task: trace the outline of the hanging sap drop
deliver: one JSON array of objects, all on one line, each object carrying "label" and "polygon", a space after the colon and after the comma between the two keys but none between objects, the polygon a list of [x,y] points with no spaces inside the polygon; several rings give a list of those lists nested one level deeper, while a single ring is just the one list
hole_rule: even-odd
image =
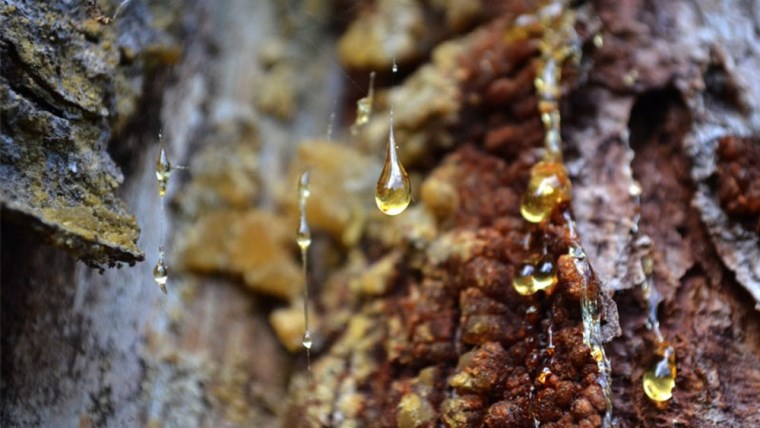
[{"label": "hanging sap drop", "polygon": [[540,223],[549,218],[556,207],[562,203],[569,201],[571,196],[571,186],[565,169],[561,162],[547,162],[543,161],[536,164],[531,170],[529,184],[520,206],[520,212],[527,221],[534,223]]},{"label": "hanging sap drop", "polygon": [[376,204],[380,211],[387,215],[397,215],[403,212],[409,206],[411,199],[411,184],[407,173],[398,158],[393,129],[393,121],[391,115],[391,122],[389,142],[386,157],[382,171],[376,186],[375,197]]},{"label": "hanging sap drop", "polygon": [[309,330],[305,331],[302,343],[305,349],[311,349],[313,343],[310,332]]},{"label": "hanging sap drop", "polygon": [[547,255],[543,257],[538,263],[532,277],[532,287],[535,291],[544,290],[550,293],[557,282],[557,278],[555,266],[550,256]]},{"label": "hanging sap drop", "polygon": [[306,222],[302,217],[300,224],[297,234],[296,240],[299,247],[302,251],[306,251],[310,245],[311,241],[310,230]]},{"label": "hanging sap drop", "polygon": [[364,97],[357,101],[357,115],[355,125],[360,126],[366,124],[369,120],[371,112],[372,104],[372,99],[369,97]]},{"label": "hanging sap drop", "polygon": [[537,377],[537,379],[541,384],[545,384],[548,378],[552,373],[550,369],[548,367],[544,367]]},{"label": "hanging sap drop", "polygon": [[171,164],[166,154],[163,143],[160,148],[160,152],[156,162],[156,175],[158,182],[158,187],[160,198],[165,196],[168,183],[172,170]]},{"label": "hanging sap drop", "polygon": [[535,293],[536,291],[534,287],[533,278],[535,268],[531,263],[526,263],[521,266],[513,279],[513,287],[520,295],[530,295]]},{"label": "hanging sap drop", "polygon": [[164,294],[167,294],[166,286],[168,278],[168,270],[164,260],[164,254],[162,250],[159,254],[159,259],[153,270],[153,275],[156,282],[159,286],[161,290]]},{"label": "hanging sap drop", "polygon": [[571,245],[568,251],[568,254],[572,257],[578,260],[585,260],[586,256],[586,255],[583,249],[580,245],[574,244],[572,245]]},{"label": "hanging sap drop", "polygon": [[657,352],[658,358],[649,368],[644,374],[643,381],[643,388],[647,396],[653,401],[657,403],[663,403],[672,398],[672,391],[675,387],[676,371],[675,352],[673,348],[665,344],[661,344]]}]

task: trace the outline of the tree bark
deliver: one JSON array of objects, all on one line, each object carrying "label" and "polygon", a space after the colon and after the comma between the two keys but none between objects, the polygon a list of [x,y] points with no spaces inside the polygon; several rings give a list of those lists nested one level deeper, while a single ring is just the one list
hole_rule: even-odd
[{"label": "tree bark", "polygon": [[[518,213],[530,168],[540,157],[544,134],[533,84],[540,32],[507,39],[506,34],[538,10],[538,2],[447,1],[299,2],[151,2],[132,0],[109,25],[102,24],[87,5],[8,1],[1,6],[2,173],[2,426],[534,426],[600,426],[605,409],[596,363],[583,343],[578,276],[565,255],[569,241],[561,215],[551,219],[545,233],[559,273],[558,289],[550,295],[519,296],[510,283],[527,255],[523,243],[530,228]],[[611,365],[613,423],[617,426],[760,426],[760,166],[760,6],[758,2],[599,0],[572,5],[583,59],[564,64],[561,109],[564,159],[573,185],[572,211],[600,298],[606,352]],[[665,407],[649,402],[640,383],[654,352],[654,334],[645,327],[640,237],[651,236],[655,286],[662,296],[658,314],[663,336],[675,347],[678,372],[673,397]],[[295,179],[307,167],[313,174],[307,216],[314,232],[309,271],[314,310],[311,375],[300,352],[301,324]],[[391,105],[401,156],[415,187],[414,206],[394,220],[377,214],[371,196],[385,151]],[[172,172],[166,212],[169,296],[161,295],[150,274],[158,256],[162,213],[154,182],[159,129],[172,163],[189,167]],[[357,99],[366,95],[369,71],[378,71],[372,119],[354,136],[349,131]],[[97,266],[142,260],[147,262],[99,273],[74,259]],[[98,2],[104,16],[113,16],[118,2]],[[61,218],[62,208],[79,214]],[[539,381],[544,366],[552,375]]]}]

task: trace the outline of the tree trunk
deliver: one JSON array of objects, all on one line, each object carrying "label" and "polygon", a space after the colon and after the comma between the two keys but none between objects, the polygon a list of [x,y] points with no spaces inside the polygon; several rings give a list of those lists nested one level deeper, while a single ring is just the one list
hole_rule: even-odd
[{"label": "tree trunk", "polygon": [[[544,2],[378,0],[358,2],[142,1],[112,2],[50,4],[12,0],[0,5],[0,114],[2,234],[2,412],[4,426],[602,426],[607,412],[601,372],[585,340],[581,306],[586,286],[598,301],[611,379],[612,423],[617,426],[760,426],[760,86],[760,6],[758,2],[606,0],[573,3],[560,16],[572,14],[581,58],[564,63],[561,88],[562,148],[574,195],[563,211],[573,217],[592,273],[586,278],[568,251],[576,243],[561,208],[540,227],[524,221],[519,208],[533,165],[541,159],[545,135],[534,85],[545,28],[533,26]],[[675,349],[677,372],[672,399],[658,406],[646,397],[641,381],[657,350],[642,289],[649,254],[660,302],[655,308],[663,338]],[[371,196],[386,152],[391,107],[395,137],[414,190],[412,207],[394,219],[378,213]],[[308,269],[312,311],[311,374],[302,351],[302,285],[295,235],[298,225],[297,177],[308,168],[312,176],[306,216],[313,233]],[[558,280],[553,292],[519,295],[511,284],[529,255],[524,243],[531,233],[555,264]],[[163,211],[154,178],[159,133],[174,168]],[[377,72],[370,122],[351,131],[357,99],[367,95],[370,71]],[[151,274],[164,242],[169,272],[168,295],[162,295]]]}]

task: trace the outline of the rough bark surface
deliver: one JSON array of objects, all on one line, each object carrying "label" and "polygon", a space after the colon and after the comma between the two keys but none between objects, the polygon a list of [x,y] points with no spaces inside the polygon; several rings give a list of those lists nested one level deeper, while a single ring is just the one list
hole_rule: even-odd
[{"label": "rough bark surface", "polygon": [[178,49],[160,43],[161,33],[153,24],[154,16],[141,4],[132,12],[138,14],[114,24],[118,30],[102,24],[92,18],[94,12],[83,1],[52,4],[29,1],[5,1],[0,7],[0,53],[2,60],[0,71],[0,104],[2,153],[0,199],[6,220],[15,220],[51,244],[68,250],[92,266],[113,266],[119,262],[134,263],[145,258],[136,245],[139,234],[137,223],[115,191],[124,178],[122,172],[105,150],[114,130],[119,132],[138,109],[142,82],[149,62],[176,60]]},{"label": "rough bark surface", "polygon": [[[534,426],[600,426],[605,407],[595,363],[582,342],[578,277],[565,256],[569,240],[557,217],[547,231],[548,252],[558,260],[559,284],[552,295],[519,296],[510,281],[526,256],[524,241],[529,229],[517,210],[530,168],[540,157],[543,132],[533,86],[539,33],[504,40],[520,15],[536,12],[535,2],[454,1],[294,2],[129,2],[121,17],[108,27],[89,19],[84,4],[6,1],[0,7],[2,194],[2,426]],[[565,65],[562,110],[564,153],[573,184],[572,208],[603,305],[602,320],[612,372],[613,417],[617,426],[759,426],[760,376],[760,177],[760,6],[759,2],[600,0],[575,5],[583,60]],[[652,237],[656,285],[663,298],[658,312],[664,337],[676,348],[678,371],[673,399],[662,409],[648,401],[640,384],[654,347],[641,296],[640,233]],[[286,233],[296,226],[295,177],[307,166],[313,171],[309,216],[314,232],[310,271],[314,302],[313,377],[307,376],[299,348],[301,326],[296,246]],[[396,220],[377,215],[370,195],[387,136],[387,110],[395,105],[397,140],[417,193],[414,206]],[[162,296],[150,277],[160,237],[154,167],[159,127],[173,162],[191,167],[174,173],[170,187],[169,298]],[[370,69],[379,69],[373,118],[354,138],[346,132]],[[136,261],[145,253],[149,263],[98,274],[59,250],[41,244],[42,236],[92,265]],[[335,114],[333,141],[295,143],[323,137],[332,110]],[[71,219],[45,216],[63,209],[77,210]],[[401,69],[395,78],[388,72],[395,56]],[[641,209],[630,191],[640,183]],[[100,2],[107,15],[118,3]]]}]

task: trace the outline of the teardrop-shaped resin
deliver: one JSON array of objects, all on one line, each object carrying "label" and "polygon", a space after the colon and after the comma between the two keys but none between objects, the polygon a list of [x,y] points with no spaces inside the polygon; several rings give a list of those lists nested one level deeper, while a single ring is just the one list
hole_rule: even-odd
[{"label": "teardrop-shaped resin", "polygon": [[376,205],[384,214],[393,216],[401,213],[407,208],[411,201],[411,184],[407,173],[398,158],[391,120],[391,125],[389,141],[386,157],[381,174],[376,185],[375,196]]},{"label": "teardrop-shaped resin", "polygon": [[158,182],[158,187],[160,198],[165,196],[168,183],[172,171],[172,167],[164,148],[163,143],[160,147],[160,152],[156,162],[156,175]]},{"label": "teardrop-shaped resin", "polygon": [[153,270],[154,279],[159,286],[161,290],[164,294],[168,294],[167,293],[166,285],[168,280],[168,269],[166,265],[164,259],[164,255],[162,251],[159,255],[158,261]]}]

